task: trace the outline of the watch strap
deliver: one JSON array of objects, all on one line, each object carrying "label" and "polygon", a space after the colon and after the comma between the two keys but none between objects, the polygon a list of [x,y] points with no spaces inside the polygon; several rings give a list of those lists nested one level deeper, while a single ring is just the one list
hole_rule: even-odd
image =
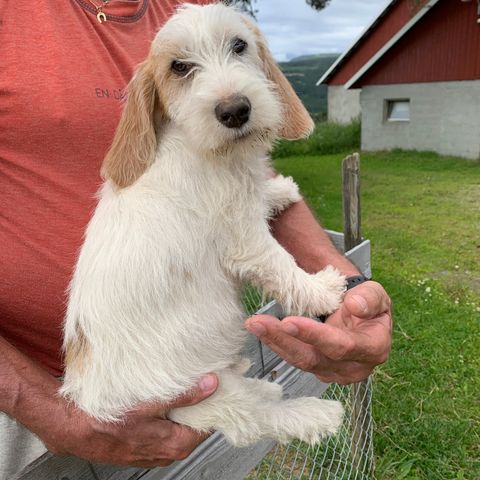
[{"label": "watch strap", "polygon": [[347,291],[365,282],[371,280],[363,275],[356,275],[358,276],[354,276],[348,277],[346,279],[346,284],[347,282],[346,289]]}]

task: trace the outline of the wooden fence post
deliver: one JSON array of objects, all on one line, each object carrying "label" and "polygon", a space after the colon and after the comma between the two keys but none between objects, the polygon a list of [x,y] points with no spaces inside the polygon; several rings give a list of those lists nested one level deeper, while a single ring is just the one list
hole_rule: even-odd
[{"label": "wooden fence post", "polygon": [[361,243],[361,227],[360,182],[360,157],[358,152],[345,158],[342,163],[343,185],[343,201],[344,223],[344,235],[345,253]]},{"label": "wooden fence post", "polygon": [[[360,155],[356,153],[345,158],[342,164],[343,190],[344,236],[344,248],[346,253],[362,242],[361,231],[361,208],[360,185]],[[370,403],[371,395],[368,380],[351,385],[350,399],[352,411],[351,426],[351,449],[352,463],[357,470],[371,469],[373,472],[373,459],[371,466],[362,464],[362,458],[368,458],[364,450],[369,449],[371,445],[371,407]]]}]

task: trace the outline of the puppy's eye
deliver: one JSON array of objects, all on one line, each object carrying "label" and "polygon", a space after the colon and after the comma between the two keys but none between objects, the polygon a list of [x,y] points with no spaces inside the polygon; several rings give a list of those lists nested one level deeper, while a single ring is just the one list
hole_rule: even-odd
[{"label": "puppy's eye", "polygon": [[180,60],[174,60],[171,65],[171,68],[174,73],[180,76],[184,76],[188,74],[192,69],[193,68],[193,64],[179,61]]},{"label": "puppy's eye", "polygon": [[236,39],[235,39],[232,50],[235,54],[241,55],[247,49],[248,43],[243,40],[239,38],[238,38]]}]

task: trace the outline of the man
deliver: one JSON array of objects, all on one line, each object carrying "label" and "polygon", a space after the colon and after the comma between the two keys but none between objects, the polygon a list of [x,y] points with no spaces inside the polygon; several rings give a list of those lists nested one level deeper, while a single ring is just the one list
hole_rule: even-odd
[{"label": "man", "polygon": [[[94,195],[100,183],[99,168],[119,119],[122,90],[132,75],[133,69],[146,55],[152,38],[180,1],[114,0],[107,2],[99,0],[58,2],[18,0],[1,6],[0,54],[5,72],[0,81],[0,167],[2,187],[0,193],[0,409],[0,466],[0,478],[6,478],[47,448],[56,453],[74,455],[96,462],[152,467],[164,465],[189,455],[203,438],[190,429],[165,420],[170,408],[198,403],[216,390],[217,378],[208,374],[195,389],[170,404],[142,405],[129,415],[125,424],[106,425],[95,421],[57,395],[62,370],[61,343],[66,290],[86,225],[95,205]],[[344,304],[324,325],[304,318],[288,318],[281,323],[275,318],[258,316],[247,321],[246,327],[290,362],[317,375],[320,379],[345,383],[365,378],[376,365],[386,359],[390,346],[391,319],[388,295],[375,282],[364,282],[347,293]],[[357,275],[357,269],[336,251],[303,202],[298,202],[274,223],[276,238],[292,253],[302,268],[314,272],[331,263],[348,276]]]}]

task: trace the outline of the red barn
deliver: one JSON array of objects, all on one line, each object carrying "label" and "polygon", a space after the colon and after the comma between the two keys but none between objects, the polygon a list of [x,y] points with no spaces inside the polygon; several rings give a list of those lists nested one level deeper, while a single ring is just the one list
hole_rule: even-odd
[{"label": "red barn", "polygon": [[393,0],[389,4],[346,53],[342,55],[317,83],[328,83],[329,119],[344,123],[361,114],[362,122],[362,148],[366,150],[379,150],[397,148],[429,150],[476,159],[480,159],[480,0]]}]

